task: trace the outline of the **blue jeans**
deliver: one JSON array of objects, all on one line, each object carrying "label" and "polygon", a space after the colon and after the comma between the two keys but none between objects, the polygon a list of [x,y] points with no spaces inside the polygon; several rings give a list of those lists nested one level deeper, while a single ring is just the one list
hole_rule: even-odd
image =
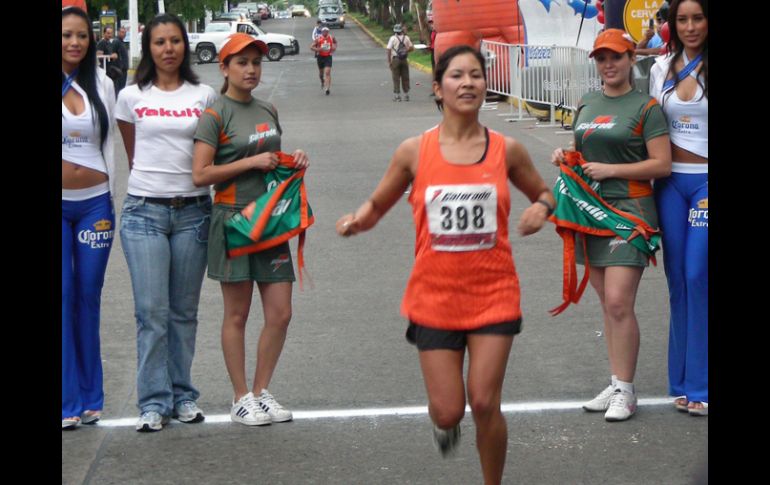
[{"label": "blue jeans", "polygon": [[121,218],[120,233],[123,249],[131,276],[137,325],[137,377],[138,407],[141,412],[155,411],[164,416],[171,415],[175,404],[187,400],[196,401],[200,394],[191,381],[191,368],[195,347],[199,298],[207,260],[207,246],[211,208],[211,199],[178,208],[148,201],[141,197],[126,195]]},{"label": "blue jeans", "polygon": [[103,410],[103,375],[99,338],[101,293],[114,234],[114,214],[110,193],[81,201],[62,201],[62,418],[80,416],[84,410]]}]

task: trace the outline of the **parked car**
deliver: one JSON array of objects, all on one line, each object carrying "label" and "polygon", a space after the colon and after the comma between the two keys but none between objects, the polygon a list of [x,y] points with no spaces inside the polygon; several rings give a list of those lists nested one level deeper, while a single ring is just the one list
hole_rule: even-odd
[{"label": "parked car", "polygon": [[213,19],[215,21],[252,21],[257,25],[261,25],[261,20],[257,17],[256,21],[254,21],[239,11],[233,11],[225,13],[214,14]]},{"label": "parked car", "polygon": [[292,14],[291,11],[287,10],[280,10],[275,13],[275,19],[288,19],[292,18]]},{"label": "parked car", "polygon": [[304,5],[292,5],[291,9],[292,15],[292,17],[310,17],[311,15],[308,9],[305,8]]},{"label": "parked car", "polygon": [[262,17],[259,14],[256,9],[249,8],[243,4],[239,4],[238,7],[231,8],[229,12],[235,12],[241,14],[242,17],[247,20],[251,20],[253,22],[257,25],[260,25]]},{"label": "parked car", "polygon": [[200,63],[213,62],[224,43],[231,34],[237,32],[247,33],[253,37],[264,42],[268,47],[267,58],[271,61],[278,61],[285,55],[295,55],[299,53],[299,44],[295,37],[290,35],[271,33],[266,33],[250,21],[214,21],[209,24],[203,33],[189,33],[188,37],[191,51],[196,53]]},{"label": "parked car", "polygon": [[330,28],[335,27],[344,28],[345,24],[345,19],[342,8],[338,5],[324,5],[319,8],[318,15],[318,19]]}]

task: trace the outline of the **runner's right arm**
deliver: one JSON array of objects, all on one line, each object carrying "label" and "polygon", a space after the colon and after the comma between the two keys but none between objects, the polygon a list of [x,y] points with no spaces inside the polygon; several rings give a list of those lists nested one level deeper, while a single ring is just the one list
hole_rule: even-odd
[{"label": "runner's right arm", "polygon": [[406,139],[399,147],[394,154],[389,166],[380,182],[368,200],[353,214],[346,214],[339,219],[336,224],[336,229],[339,235],[347,237],[373,228],[377,223],[401,197],[413,179],[418,159],[421,136]]}]

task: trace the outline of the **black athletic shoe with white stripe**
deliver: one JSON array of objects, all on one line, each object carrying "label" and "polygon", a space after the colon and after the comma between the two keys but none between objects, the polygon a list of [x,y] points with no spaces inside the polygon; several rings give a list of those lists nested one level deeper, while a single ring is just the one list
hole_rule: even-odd
[{"label": "black athletic shoe with white stripe", "polygon": [[260,408],[253,394],[250,392],[232,404],[231,413],[231,417],[232,421],[251,426],[269,425],[272,421],[270,416]]},{"label": "black athletic shoe with white stripe", "polygon": [[433,438],[434,444],[437,449],[444,458],[448,458],[457,454],[457,446],[460,441],[461,433],[459,423],[451,429],[442,429],[434,425],[433,434]]},{"label": "black athletic shoe with white stripe", "polygon": [[291,421],[293,417],[292,413],[275,400],[275,399],[266,389],[262,389],[261,394],[256,399],[260,408],[271,417],[272,422],[282,422]]}]

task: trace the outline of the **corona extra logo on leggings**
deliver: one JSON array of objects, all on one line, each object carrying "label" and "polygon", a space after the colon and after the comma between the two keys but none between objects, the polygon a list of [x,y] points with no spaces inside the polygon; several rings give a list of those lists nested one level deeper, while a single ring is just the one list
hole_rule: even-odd
[{"label": "corona extra logo on leggings", "polygon": [[95,249],[106,248],[110,247],[114,234],[111,221],[104,219],[102,219],[93,224],[94,230],[87,229],[83,230],[78,233],[78,241],[82,244],[86,244]]},{"label": "corona extra logo on leggings", "polygon": [[708,228],[708,198],[697,201],[697,209],[690,209],[689,214],[688,221],[692,227],[703,227]]}]

